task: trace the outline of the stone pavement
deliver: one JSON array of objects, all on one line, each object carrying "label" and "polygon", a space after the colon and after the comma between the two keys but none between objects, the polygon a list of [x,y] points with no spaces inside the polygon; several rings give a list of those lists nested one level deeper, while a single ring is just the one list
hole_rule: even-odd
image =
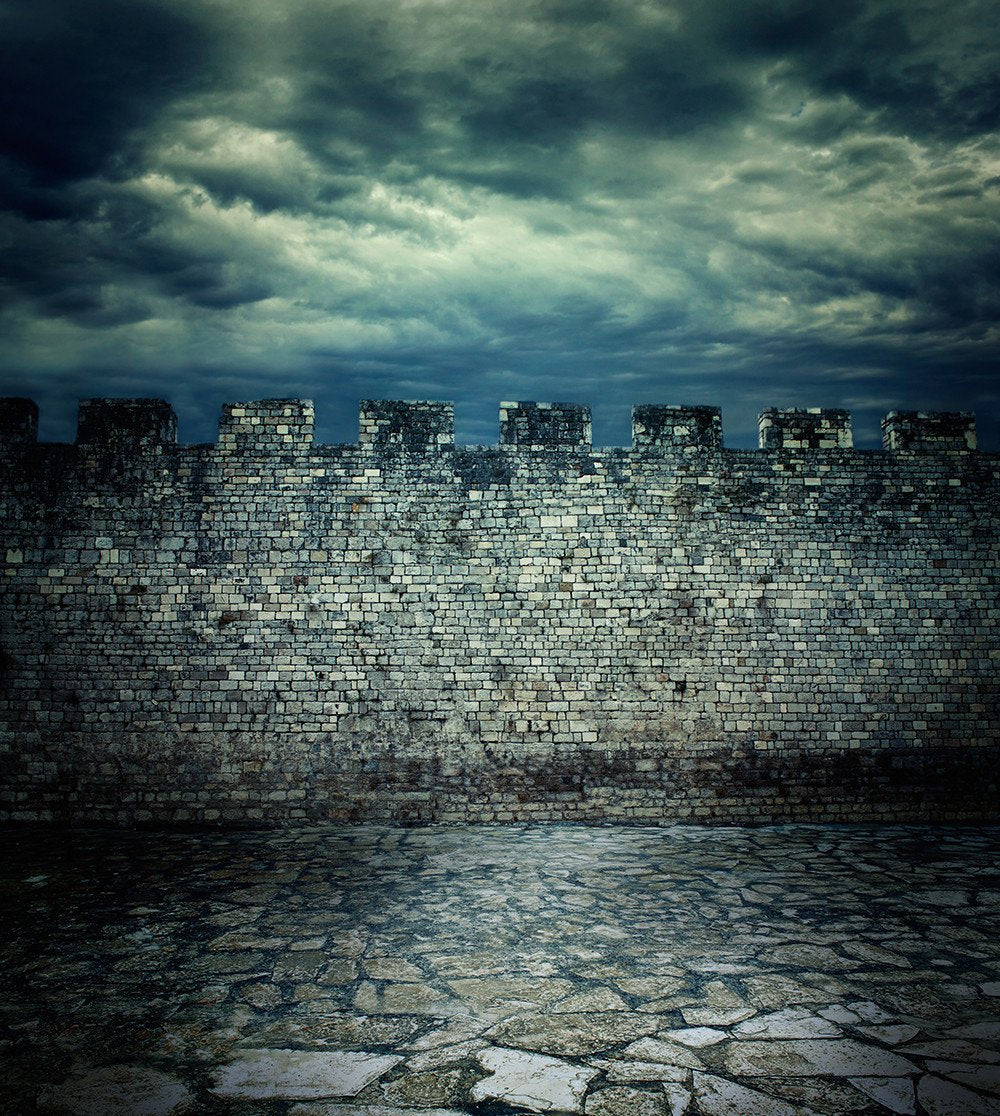
[{"label": "stone pavement", "polygon": [[1000,1113],[1000,830],[800,826],[753,829],[580,827],[324,828],[264,833],[202,834],[13,830],[0,833],[1,1111],[115,1116],[217,1113],[329,1116],[580,1113],[590,1116],[766,1116],[908,1113],[953,1116]]}]

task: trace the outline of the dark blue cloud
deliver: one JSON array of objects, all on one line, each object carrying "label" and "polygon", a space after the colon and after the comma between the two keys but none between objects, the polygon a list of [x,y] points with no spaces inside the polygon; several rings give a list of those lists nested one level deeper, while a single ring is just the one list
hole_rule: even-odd
[{"label": "dark blue cloud", "polygon": [[7,4],[0,8],[0,69],[5,74],[0,90],[0,143],[8,160],[25,171],[41,189],[110,170],[118,171],[138,157],[136,148],[157,112],[183,91],[205,86],[212,76],[211,47],[202,27],[168,6],[141,0],[90,0],[85,4],[67,3],[62,0],[35,0],[30,4]]},{"label": "dark blue cloud", "polygon": [[861,445],[876,445],[878,415],[892,408],[975,408],[985,444],[998,446],[997,336],[1000,313],[1000,198],[994,130],[1000,104],[993,10],[982,0],[958,0],[947,12],[920,0],[765,0],[659,3],[636,0],[512,0],[512,4],[338,0],[92,0],[0,5],[0,237],[1,391],[38,396],[49,436],[72,436],[73,394],[169,395],[180,413],[182,437],[209,441],[224,400],[291,393],[316,398],[322,438],[353,440],[359,397],[453,398],[461,440],[493,442],[500,398],[576,399],[594,406],[597,439],[623,445],[633,402],[721,403],[730,444],[753,445],[756,410],[785,405],[851,407]]}]

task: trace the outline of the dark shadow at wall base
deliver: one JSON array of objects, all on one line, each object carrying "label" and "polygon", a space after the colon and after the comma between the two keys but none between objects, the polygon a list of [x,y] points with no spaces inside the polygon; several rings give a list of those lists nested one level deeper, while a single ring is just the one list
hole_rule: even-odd
[{"label": "dark shadow at wall base", "polygon": [[692,824],[753,825],[786,822],[884,823],[990,823],[1000,821],[1000,750],[994,745],[881,746],[868,748],[765,746],[752,740],[647,742],[613,748],[483,748],[450,749],[447,758],[405,745],[391,751],[362,744],[351,750],[341,742],[220,733],[179,736],[117,735],[107,738],[62,737],[11,748],[0,755],[0,821],[133,827],[264,828],[320,823],[394,823],[407,825],[554,822],[643,825]]}]

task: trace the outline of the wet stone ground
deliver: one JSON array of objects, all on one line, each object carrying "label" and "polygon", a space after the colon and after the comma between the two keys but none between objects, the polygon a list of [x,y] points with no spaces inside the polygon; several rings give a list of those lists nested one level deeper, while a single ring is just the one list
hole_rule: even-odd
[{"label": "wet stone ground", "polygon": [[1,1108],[4,1113],[140,1114],[227,1113],[320,1116],[582,1113],[588,1116],[765,1116],[908,1113],[942,1116],[1000,1113],[1000,830],[791,826],[756,829],[537,826],[405,829],[375,826],[229,835],[13,830],[0,834]]}]

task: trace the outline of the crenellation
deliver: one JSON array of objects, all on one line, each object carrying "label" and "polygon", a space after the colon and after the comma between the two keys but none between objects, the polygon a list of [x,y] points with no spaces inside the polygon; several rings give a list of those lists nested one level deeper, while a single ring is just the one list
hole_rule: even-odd
[{"label": "crenellation", "polygon": [[[505,821],[531,819],[594,821],[952,820],[996,817],[1000,764],[1000,591],[997,586],[1000,477],[996,455],[940,448],[970,427],[970,416],[927,415],[905,421],[928,435],[876,452],[850,448],[847,412],[767,411],[765,450],[724,450],[717,408],[637,406],[633,448],[593,449],[586,407],[505,403],[498,446],[454,447],[451,405],[432,402],[364,401],[357,446],[315,446],[311,403],[285,399],[227,405],[217,446],[174,446],[172,413],[163,401],[88,401],[78,446],[38,445],[3,458],[0,605],[0,819],[88,822],[274,824],[295,820]],[[16,431],[33,431],[33,409],[20,400],[0,407]]]}]

